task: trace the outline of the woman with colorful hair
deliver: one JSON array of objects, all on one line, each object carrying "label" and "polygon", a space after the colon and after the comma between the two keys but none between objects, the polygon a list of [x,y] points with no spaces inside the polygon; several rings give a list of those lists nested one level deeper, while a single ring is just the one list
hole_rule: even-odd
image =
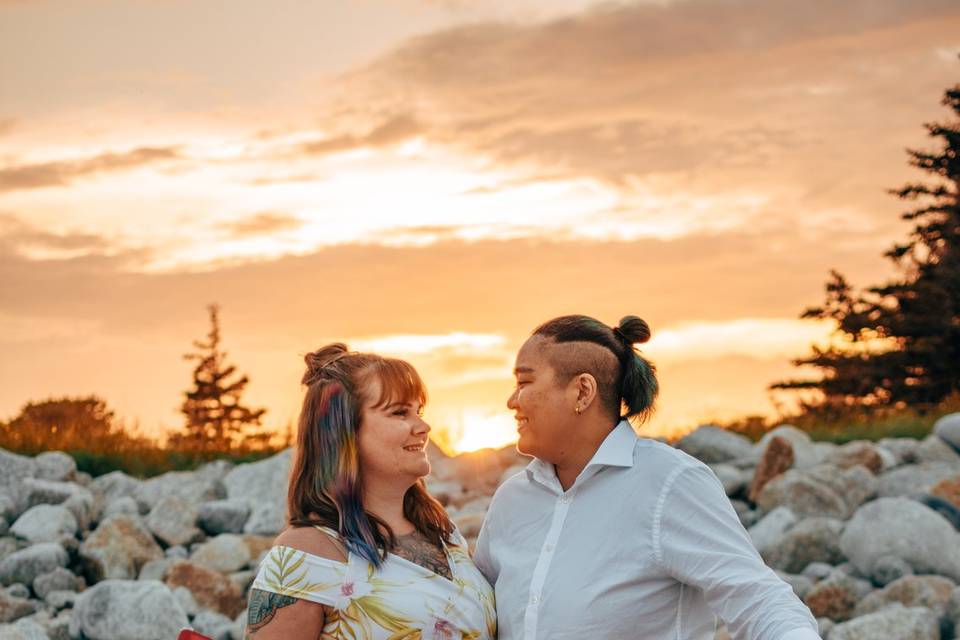
[{"label": "woman with colorful hair", "polygon": [[422,479],[431,470],[426,451],[430,426],[421,418],[427,392],[416,370],[406,361],[350,351],[346,345],[336,342],[306,356],[307,369],[302,381],[307,388],[300,416],[288,495],[288,528],[280,534],[261,565],[249,595],[247,637],[257,640],[374,639],[483,639],[496,637],[496,616],[491,588],[469,558],[466,542],[437,501],[428,494]]}]

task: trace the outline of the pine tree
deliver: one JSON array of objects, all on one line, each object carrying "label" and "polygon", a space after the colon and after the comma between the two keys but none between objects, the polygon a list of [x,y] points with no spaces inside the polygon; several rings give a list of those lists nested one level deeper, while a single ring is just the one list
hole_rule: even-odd
[{"label": "pine tree", "polygon": [[923,410],[960,391],[960,84],[945,91],[942,104],[952,110],[952,122],[925,124],[929,136],[939,140],[942,148],[932,152],[908,150],[911,165],[929,174],[931,181],[908,184],[890,192],[903,200],[918,203],[901,217],[915,224],[905,242],[897,244],[884,255],[896,264],[901,276],[890,282],[855,294],[845,277],[832,270],[824,305],[806,310],[801,317],[834,320],[837,324],[834,345],[824,349],[814,347],[812,356],[794,360],[795,365],[816,367],[823,373],[819,380],[790,380],[771,385],[776,389],[812,389],[820,392],[820,400],[801,404],[804,411],[832,412],[853,409],[872,411],[909,406]]},{"label": "pine tree", "polygon": [[181,409],[186,419],[184,432],[173,437],[170,442],[175,448],[202,454],[230,451],[237,446],[247,427],[260,425],[265,409],[252,409],[241,404],[241,396],[250,379],[245,375],[231,379],[236,373],[236,366],[226,364],[226,352],[222,351],[220,345],[219,306],[210,304],[209,309],[211,328],[206,341],[195,341],[194,346],[198,351],[184,355],[185,359],[198,362],[193,371],[193,389],[185,392],[186,397]]}]

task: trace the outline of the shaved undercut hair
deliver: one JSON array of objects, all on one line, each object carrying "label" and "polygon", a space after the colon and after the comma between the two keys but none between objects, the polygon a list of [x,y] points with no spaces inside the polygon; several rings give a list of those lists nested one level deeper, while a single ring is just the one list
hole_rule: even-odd
[{"label": "shaved undercut hair", "polygon": [[645,321],[635,316],[624,316],[615,328],[590,317],[581,315],[569,315],[555,318],[539,326],[531,335],[543,338],[546,358],[554,369],[558,384],[565,385],[575,376],[585,373],[592,375],[597,382],[599,401],[610,416],[620,418],[636,418],[641,423],[652,414],[659,388],[654,366],[634,348],[634,344],[648,342],[651,330]]}]

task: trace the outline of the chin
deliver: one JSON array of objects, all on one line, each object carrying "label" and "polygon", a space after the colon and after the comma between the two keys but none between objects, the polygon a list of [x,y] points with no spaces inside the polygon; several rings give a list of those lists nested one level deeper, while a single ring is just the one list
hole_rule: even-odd
[{"label": "chin", "polygon": [[519,453],[524,455],[531,456],[536,456],[535,446],[527,439],[522,435],[521,435],[516,444],[516,448]]}]

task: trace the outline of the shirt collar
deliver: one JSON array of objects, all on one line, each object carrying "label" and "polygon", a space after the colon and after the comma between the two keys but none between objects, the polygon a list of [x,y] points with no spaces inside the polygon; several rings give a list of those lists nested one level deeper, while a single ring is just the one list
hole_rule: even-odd
[{"label": "shirt collar", "polygon": [[[633,453],[637,438],[636,434],[627,420],[621,420],[607,436],[579,476],[584,478],[584,472],[591,467],[613,466],[626,467],[632,467],[634,463]],[[534,458],[526,467],[528,478],[536,481],[547,486],[558,484],[553,464]]]}]

